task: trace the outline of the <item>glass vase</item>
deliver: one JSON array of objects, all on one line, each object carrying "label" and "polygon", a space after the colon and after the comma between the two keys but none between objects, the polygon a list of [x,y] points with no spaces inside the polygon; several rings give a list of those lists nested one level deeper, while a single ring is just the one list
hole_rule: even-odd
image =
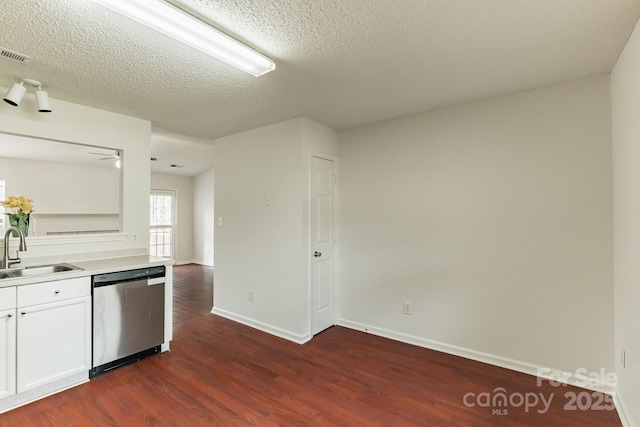
[{"label": "glass vase", "polygon": [[[25,237],[28,236],[30,214],[25,214],[21,215],[17,214],[7,214],[9,218],[9,222],[11,226],[18,227],[23,233]],[[13,237],[19,237],[19,234],[15,231],[12,232]]]}]

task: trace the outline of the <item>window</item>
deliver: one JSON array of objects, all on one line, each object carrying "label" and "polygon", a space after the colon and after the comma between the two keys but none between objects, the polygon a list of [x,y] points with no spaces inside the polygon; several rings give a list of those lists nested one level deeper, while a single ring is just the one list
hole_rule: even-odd
[{"label": "window", "polygon": [[150,198],[150,255],[162,257],[173,258],[174,216],[175,192],[171,191],[157,190],[152,190]]}]

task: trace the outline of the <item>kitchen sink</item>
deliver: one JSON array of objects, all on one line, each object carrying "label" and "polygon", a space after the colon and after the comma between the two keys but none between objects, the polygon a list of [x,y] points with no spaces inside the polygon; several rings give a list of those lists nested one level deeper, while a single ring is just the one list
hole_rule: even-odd
[{"label": "kitchen sink", "polygon": [[60,264],[51,264],[47,265],[33,266],[0,270],[0,279],[15,278],[27,277],[39,275],[51,274],[61,272],[66,272],[76,270],[81,270],[81,268],[72,265],[70,264],[62,263]]}]

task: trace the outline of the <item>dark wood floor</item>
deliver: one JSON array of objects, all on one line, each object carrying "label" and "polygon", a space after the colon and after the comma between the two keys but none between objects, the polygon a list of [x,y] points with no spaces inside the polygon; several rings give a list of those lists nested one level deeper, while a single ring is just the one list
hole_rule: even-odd
[{"label": "dark wood floor", "polygon": [[173,300],[174,304],[173,311],[173,320],[174,328],[179,327],[183,323],[209,314],[213,306],[213,268],[194,264],[173,266],[174,277],[173,278],[174,291]]},{"label": "dark wood floor", "polygon": [[[339,327],[330,328],[305,345],[294,344],[210,314],[212,271],[207,267],[191,265],[175,267],[175,329],[170,351],[115,370],[77,387],[0,415],[0,426],[288,426],[620,426],[615,410],[567,410],[564,406],[571,403],[564,393],[588,393],[583,390],[570,387],[537,386],[534,377]],[[503,388],[513,404],[494,408],[477,405],[484,402],[482,396],[494,396],[501,391],[496,388]],[[519,405],[519,395],[532,401],[534,394],[552,398],[549,410],[545,411],[542,402],[528,410]],[[588,394],[594,405],[603,396]],[[604,400],[599,406],[610,406],[610,400]],[[502,415],[492,413],[492,409],[502,410]]]}]

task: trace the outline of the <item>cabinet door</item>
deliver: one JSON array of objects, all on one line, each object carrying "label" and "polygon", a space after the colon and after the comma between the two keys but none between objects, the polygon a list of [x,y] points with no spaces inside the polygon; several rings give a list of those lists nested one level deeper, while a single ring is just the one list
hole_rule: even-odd
[{"label": "cabinet door", "polygon": [[16,309],[0,311],[0,398],[15,394],[16,388]]},{"label": "cabinet door", "polygon": [[90,367],[91,345],[91,297],[81,297],[57,302],[32,306],[18,309],[17,330],[17,392],[23,392],[83,371],[88,371]]}]

